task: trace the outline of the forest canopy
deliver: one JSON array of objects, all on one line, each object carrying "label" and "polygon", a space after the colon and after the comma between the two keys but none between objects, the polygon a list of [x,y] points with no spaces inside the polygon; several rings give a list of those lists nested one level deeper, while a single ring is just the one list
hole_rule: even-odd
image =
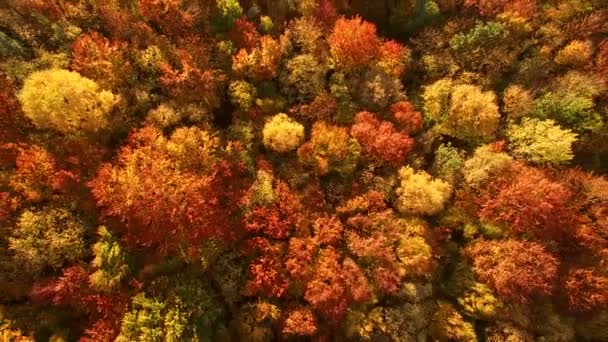
[{"label": "forest canopy", "polygon": [[0,341],[490,341],[608,341],[608,2],[600,0],[8,0],[0,1]]}]

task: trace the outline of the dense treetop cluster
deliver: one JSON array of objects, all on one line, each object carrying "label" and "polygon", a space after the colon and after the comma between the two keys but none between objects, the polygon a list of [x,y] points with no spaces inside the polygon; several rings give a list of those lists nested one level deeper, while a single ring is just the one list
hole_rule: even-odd
[{"label": "dense treetop cluster", "polygon": [[608,341],[608,131],[608,4],[601,0],[85,0],[0,0],[0,341],[553,341]]}]

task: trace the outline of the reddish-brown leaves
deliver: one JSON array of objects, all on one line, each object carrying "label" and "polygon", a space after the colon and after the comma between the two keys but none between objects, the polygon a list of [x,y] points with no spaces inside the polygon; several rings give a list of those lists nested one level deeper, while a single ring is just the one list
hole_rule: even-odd
[{"label": "reddish-brown leaves", "polygon": [[264,238],[253,238],[248,240],[245,247],[245,251],[258,256],[251,263],[249,267],[250,279],[245,286],[244,293],[249,296],[262,295],[270,297],[282,297],[285,293],[289,285],[288,280],[284,271],[281,256],[283,252],[282,244],[278,243],[272,243]]},{"label": "reddish-brown leaves", "polygon": [[348,304],[348,288],[356,284],[346,284],[345,275],[340,264],[340,256],[339,252],[332,248],[327,248],[320,251],[315,272],[311,280],[307,286],[304,297],[311,305],[315,309],[324,317],[335,322],[340,321],[346,312]]},{"label": "reddish-brown leaves", "polygon": [[391,105],[390,110],[392,114],[395,121],[401,125],[404,132],[408,134],[416,133],[418,131],[422,128],[423,120],[420,112],[416,111],[415,107],[408,101],[401,101]]},{"label": "reddish-brown leaves", "polygon": [[214,70],[208,69],[202,69],[198,67],[193,56],[185,50],[178,50],[181,67],[178,71],[166,63],[161,64],[161,70],[163,74],[160,79],[161,84],[167,93],[176,98],[184,102],[197,102],[202,104],[204,108],[210,110],[218,107],[221,100],[219,92],[220,83],[224,81],[225,77],[221,74]]},{"label": "reddish-brown leaves", "polygon": [[139,0],[140,11],[145,18],[153,22],[161,28],[164,33],[173,36],[184,36],[193,28],[195,21],[195,16],[191,13],[180,9],[182,1],[180,0]]},{"label": "reddish-brown leaves", "polygon": [[571,234],[574,217],[569,206],[569,201],[572,195],[568,188],[558,182],[551,180],[542,170],[520,165],[516,169],[514,178],[506,177],[497,181],[490,186],[494,189],[483,195],[480,202],[481,206],[479,213],[480,218],[496,224],[506,224],[512,232],[519,234],[531,233],[541,238],[559,240],[565,238]]},{"label": "reddish-brown leaves", "polygon": [[413,146],[413,139],[406,134],[397,132],[391,122],[378,120],[375,115],[369,112],[360,112],[355,116],[354,124],[351,128],[351,135],[356,138],[371,157],[386,161],[396,166],[403,164],[407,155],[411,150]]},{"label": "reddish-brown leaves", "polygon": [[565,287],[567,292],[569,308],[573,313],[585,313],[599,309],[608,307],[608,277],[588,269],[574,269],[569,272],[565,282]]},{"label": "reddish-brown leaves", "polygon": [[72,59],[71,68],[79,73],[100,83],[104,86],[108,87],[125,81],[125,77],[128,65],[123,55],[126,47],[125,43],[112,42],[95,31],[89,34],[83,34],[77,38],[72,45]]},{"label": "reddish-brown leaves", "polygon": [[13,144],[2,145],[2,149],[8,149],[16,152],[15,167],[15,173],[10,179],[10,185],[13,190],[21,195],[28,201],[36,202],[48,198],[56,192],[65,191],[68,184],[79,181],[78,176],[70,172],[58,168],[55,158],[48,151],[41,147],[36,145],[26,146],[21,146]]},{"label": "reddish-brown leaves", "polygon": [[284,323],[284,326],[282,331],[285,335],[290,336],[313,336],[317,331],[317,322],[315,317],[312,311],[308,308],[301,308],[292,310],[288,313],[287,318]]},{"label": "reddish-brown leaves", "polygon": [[466,253],[472,259],[473,269],[481,281],[492,287],[501,298],[517,302],[526,303],[537,297],[549,296],[553,293],[559,261],[545,250],[540,244],[530,242],[513,240],[495,241],[486,241],[482,240],[467,248]]},{"label": "reddish-brown leaves", "polygon": [[243,48],[249,50],[254,48],[258,43],[261,37],[253,23],[243,18],[238,18],[235,22],[232,28],[228,34],[228,36],[232,42],[236,45],[237,48]]},{"label": "reddish-brown leaves", "polygon": [[277,239],[285,239],[295,230],[300,226],[302,219],[302,213],[301,215],[302,206],[297,195],[291,191],[285,183],[279,182],[275,189],[276,201],[269,206],[261,205],[255,207],[245,215],[244,222],[245,229],[251,233],[261,233],[269,237]]}]

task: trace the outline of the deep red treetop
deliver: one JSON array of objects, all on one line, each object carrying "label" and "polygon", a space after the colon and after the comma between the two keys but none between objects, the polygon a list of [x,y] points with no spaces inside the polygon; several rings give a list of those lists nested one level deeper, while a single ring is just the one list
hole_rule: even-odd
[{"label": "deep red treetop", "polygon": [[608,277],[590,269],[573,269],[567,275],[564,285],[567,293],[569,309],[575,313],[587,313],[608,307]]},{"label": "deep red treetop", "polygon": [[243,18],[238,18],[235,22],[228,35],[230,39],[235,45],[238,48],[244,48],[248,50],[253,49],[258,43],[261,37],[254,24],[248,20]]},{"label": "deep red treetop", "polygon": [[366,112],[360,112],[355,117],[353,126],[351,128],[351,135],[357,139],[363,147],[367,154],[373,158],[388,162],[396,166],[402,165],[413,146],[414,141],[407,134],[398,132],[390,122],[378,120],[374,113]]}]

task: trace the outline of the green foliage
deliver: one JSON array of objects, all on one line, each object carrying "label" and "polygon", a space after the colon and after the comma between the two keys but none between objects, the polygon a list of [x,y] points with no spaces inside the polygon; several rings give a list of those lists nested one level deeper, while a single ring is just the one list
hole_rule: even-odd
[{"label": "green foliage", "polygon": [[86,253],[84,238],[86,228],[83,222],[66,209],[48,207],[37,211],[26,210],[20,216],[9,240],[9,247],[15,254],[15,260],[26,268],[29,272],[36,273],[42,272],[45,268],[50,267],[54,269],[59,269],[67,263],[73,263],[79,261]]},{"label": "green foliage", "polygon": [[480,47],[480,46],[492,43],[497,43],[509,33],[503,23],[491,21],[485,23],[478,21],[473,28],[466,32],[462,32],[455,35],[451,38],[449,43],[451,48],[455,50],[468,49],[472,49]]},{"label": "green foliage", "polygon": [[464,166],[463,152],[454,147],[449,143],[447,144],[441,144],[435,151],[435,158],[433,166],[435,173],[435,175],[442,179],[447,181],[451,184],[456,184],[462,174],[461,173]]},{"label": "green foliage", "polygon": [[570,161],[573,157],[572,148],[572,144],[577,141],[577,134],[573,133],[569,130],[564,130],[552,120],[543,120],[524,118],[520,125],[514,125],[510,127],[507,133],[511,144],[511,149],[515,155],[534,163],[559,165]]},{"label": "green foliage", "polygon": [[230,28],[234,24],[235,20],[243,15],[243,10],[240,5],[238,0],[216,0],[216,4],[219,11],[221,22],[221,27],[226,30]]},{"label": "green foliage", "polygon": [[145,293],[138,293],[132,300],[132,309],[123,316],[120,333],[116,339],[117,342],[123,342],[140,341],[144,342],[163,341],[163,332],[162,328],[164,322],[162,313],[167,305],[153,298],[146,297]]},{"label": "green foliage", "polygon": [[264,15],[260,17],[260,23],[259,28],[260,26],[260,31],[265,34],[270,34],[274,28],[274,24],[271,17]]},{"label": "green foliage", "polygon": [[317,60],[315,56],[308,54],[303,54],[295,57],[288,61],[285,72],[280,75],[281,82],[284,86],[283,90],[291,99],[295,99],[303,102],[311,100],[325,89],[325,78],[326,71],[324,66]]},{"label": "green foliage", "polygon": [[19,99],[26,115],[38,127],[44,129],[54,129],[63,133],[94,132],[108,126],[108,115],[116,100],[116,96],[106,90],[100,90],[98,85],[92,80],[82,77],[78,73],[57,69],[52,69],[33,73],[25,80],[24,85],[19,94]]},{"label": "green foliage", "polygon": [[129,268],[126,262],[126,256],[121,246],[105,226],[99,226],[97,233],[99,237],[98,242],[93,245],[93,252],[95,256],[92,262],[92,266],[97,270],[91,274],[89,279],[92,287],[100,291],[110,291],[118,287],[123,279],[129,274]]},{"label": "green foliage", "polygon": [[564,125],[573,129],[578,132],[591,131],[600,130],[603,126],[601,117],[594,109],[594,103],[592,99],[588,97],[579,96],[572,94],[564,94],[549,92],[538,98],[534,107],[532,115],[542,119],[553,119]]}]

